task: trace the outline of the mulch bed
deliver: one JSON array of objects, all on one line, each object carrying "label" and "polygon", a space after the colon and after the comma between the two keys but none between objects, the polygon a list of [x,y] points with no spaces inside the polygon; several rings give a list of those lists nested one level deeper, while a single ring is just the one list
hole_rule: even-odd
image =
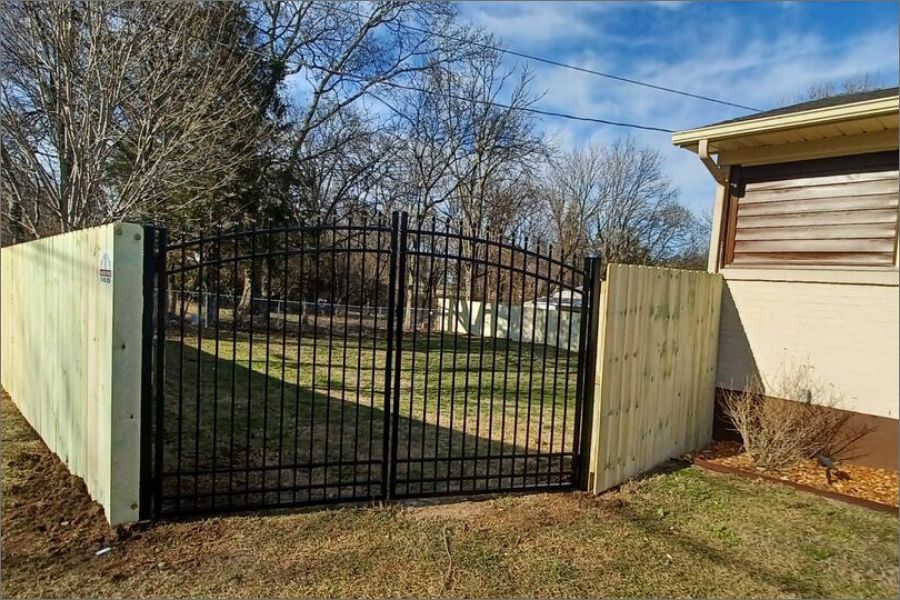
[{"label": "mulch bed", "polygon": [[876,508],[880,507],[897,509],[898,505],[898,490],[900,486],[900,478],[897,471],[850,464],[841,464],[831,472],[832,480],[828,482],[825,469],[811,459],[804,459],[778,470],[768,470],[754,465],[750,456],[744,452],[739,443],[729,441],[721,442],[717,441],[702,449],[688,454],[686,458],[700,466],[747,476],[755,476],[781,482],[813,492],[820,491],[831,497],[864,500],[856,503]]}]

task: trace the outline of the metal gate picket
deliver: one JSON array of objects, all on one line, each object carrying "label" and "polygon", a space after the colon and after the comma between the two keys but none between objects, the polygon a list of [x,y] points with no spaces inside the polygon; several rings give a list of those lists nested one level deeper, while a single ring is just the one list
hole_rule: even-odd
[{"label": "metal gate picket", "polygon": [[553,248],[519,246],[508,240],[474,236],[433,220],[410,228],[405,214],[401,219],[395,353],[389,498],[403,498],[525,490],[571,489],[579,484],[578,469],[585,386],[583,358],[590,330],[588,321],[593,293],[593,269],[574,268],[553,256]]},{"label": "metal gate picket", "polygon": [[520,490],[569,489],[577,484],[582,412],[586,387],[583,368],[593,290],[593,269],[568,266],[548,249],[469,235],[433,220],[410,227],[408,214],[395,212],[389,222],[238,229],[169,244],[164,230],[146,229],[145,249],[142,510],[145,516],[164,516],[340,502]]}]

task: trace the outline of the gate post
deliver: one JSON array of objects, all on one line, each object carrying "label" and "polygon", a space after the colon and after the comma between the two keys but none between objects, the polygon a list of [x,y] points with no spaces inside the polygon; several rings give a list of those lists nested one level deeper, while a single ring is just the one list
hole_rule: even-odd
[{"label": "gate post", "polygon": [[143,226],[143,297],[141,359],[141,388],[140,469],[139,494],[139,518],[143,520],[151,517],[152,477],[151,451],[152,445],[153,384],[152,377],[153,326],[155,258],[157,230],[151,226]]},{"label": "gate post", "polygon": [[[402,344],[405,314],[406,286],[406,266],[407,244],[408,215],[405,211],[399,214],[399,225],[397,229],[392,228],[392,236],[397,238],[397,244],[396,261],[391,266],[397,265],[392,282],[396,281],[397,290],[395,300],[397,307],[391,306],[389,310],[397,309],[394,324],[396,330],[394,338],[396,346],[394,357],[394,364],[393,383],[389,382],[393,389],[392,408],[390,431],[390,457],[389,482],[387,498],[394,498],[396,490],[396,471],[398,447],[398,439],[400,396],[402,349]],[[398,217],[395,211],[394,218]]]},{"label": "gate post", "polygon": [[166,322],[169,312],[168,274],[167,269],[168,234],[166,228],[159,231],[157,262],[157,303],[156,342],[155,405],[156,413],[154,422],[155,432],[154,478],[155,514],[160,514],[162,510],[162,489],[164,425],[165,371]]},{"label": "gate post", "polygon": [[167,229],[144,225],[143,272],[143,299],[141,361],[141,410],[140,455],[139,516],[141,520],[159,516],[161,496],[161,475],[163,455],[162,438],[162,424],[164,405],[165,347],[165,329],[168,296],[166,271]]},{"label": "gate post", "polygon": [[599,325],[599,302],[601,286],[601,259],[597,257],[584,258],[584,284],[582,288],[582,300],[580,326],[578,369],[578,377],[576,385],[575,443],[576,461],[574,467],[574,472],[576,487],[581,490],[589,490],[590,455],[594,410],[594,389],[597,366],[597,349]]},{"label": "gate post", "polygon": [[394,466],[394,459],[396,451],[396,446],[394,442],[394,429],[392,418],[392,400],[394,384],[393,372],[395,324],[395,314],[400,314],[401,325],[398,329],[402,332],[402,311],[395,312],[395,306],[397,302],[397,286],[398,256],[401,251],[400,246],[401,229],[405,229],[405,219],[401,225],[401,215],[400,211],[394,211],[391,218],[390,237],[389,270],[387,318],[387,345],[386,350],[383,419],[381,497],[386,500],[390,499],[393,493],[393,483],[395,479]]}]

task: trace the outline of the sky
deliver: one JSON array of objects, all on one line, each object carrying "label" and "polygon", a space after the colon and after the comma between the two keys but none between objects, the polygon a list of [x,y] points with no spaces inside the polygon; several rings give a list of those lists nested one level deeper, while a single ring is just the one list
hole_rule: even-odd
[{"label": "sky", "polygon": [[[894,2],[730,2],[557,2],[457,2],[461,19],[495,33],[508,49],[763,109],[792,103],[813,85],[826,82],[838,83],[866,72],[880,88],[898,85],[898,5]],[[687,129],[747,114],[742,110],[627,84],[506,55],[510,67],[528,66],[532,70],[534,91],[543,95],[535,108],[678,130]],[[592,143],[610,143],[628,134],[641,144],[658,150],[663,157],[665,171],[686,205],[699,214],[712,208],[714,182],[694,153],[671,146],[670,135],[541,117],[538,125],[560,148],[573,149]]]}]

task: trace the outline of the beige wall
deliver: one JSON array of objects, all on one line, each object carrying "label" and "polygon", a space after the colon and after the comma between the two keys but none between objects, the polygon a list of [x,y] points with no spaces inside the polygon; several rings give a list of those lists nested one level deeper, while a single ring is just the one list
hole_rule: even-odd
[{"label": "beige wall", "polygon": [[[775,280],[788,278],[791,273],[777,270],[752,276],[739,270],[725,269],[726,284],[723,291],[717,386],[729,389],[740,389],[750,376],[756,375],[772,384],[790,364],[810,364],[818,381],[835,386],[845,397],[840,408],[866,414],[896,419],[898,415],[898,373],[900,369],[898,315],[898,286],[890,283],[892,273],[882,273],[884,284],[826,283],[821,281],[853,279],[855,272],[834,273],[820,272],[817,278],[804,271],[807,281]],[[865,273],[857,271],[855,277],[860,278]]]},{"label": "beige wall", "polygon": [[580,330],[580,311],[539,309],[532,306],[512,305],[504,303],[486,303],[478,301],[455,300],[451,298],[437,299],[442,310],[438,326],[444,330],[464,334],[471,330],[473,334],[485,337],[494,337],[527,343],[544,344],[566,348],[573,352],[578,350]]},{"label": "beige wall", "polygon": [[[83,478],[91,497],[102,505],[111,524],[134,521],[138,518],[140,455],[140,405],[143,229],[139,225],[111,225],[55,236],[2,249],[0,256],[0,381],[29,423],[75,475]],[[102,251],[110,252],[113,272],[111,282],[100,281],[98,270]]]}]

